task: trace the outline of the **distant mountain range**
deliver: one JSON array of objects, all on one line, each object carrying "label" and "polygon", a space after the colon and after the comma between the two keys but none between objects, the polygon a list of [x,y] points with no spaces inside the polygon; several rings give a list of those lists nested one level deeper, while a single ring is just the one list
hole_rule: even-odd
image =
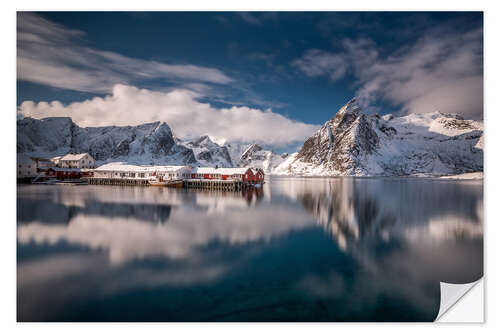
[{"label": "distant mountain range", "polygon": [[164,121],[132,126],[78,127],[69,117],[54,117],[41,119],[25,118],[17,121],[17,152],[40,157],[51,157],[73,152],[89,152],[99,164],[117,161],[122,161],[133,164],[175,164],[179,165],[232,167],[239,166],[259,167],[269,174],[317,176],[339,176],[346,175],[361,176],[446,175],[483,170],[483,122],[465,120],[459,116],[439,113],[413,114],[404,117],[382,116],[364,114],[354,98],[343,107],[315,133],[306,140],[300,151],[292,154],[277,154],[254,143],[230,143],[218,144],[207,135],[193,140],[182,140],[175,137],[170,127]]},{"label": "distant mountain range", "polygon": [[252,144],[230,143],[219,145],[206,135],[194,140],[182,140],[175,137],[170,127],[165,122],[156,122],[133,126],[80,127],[68,117],[51,117],[42,119],[25,118],[17,121],[17,153],[25,153],[34,157],[52,157],[66,154],[70,152],[88,152],[93,156],[98,164],[121,161],[133,164],[153,164],[158,165],[163,164],[222,167],[253,166],[264,168],[266,172],[270,172],[276,165],[284,160],[272,151],[262,149],[260,146]]}]

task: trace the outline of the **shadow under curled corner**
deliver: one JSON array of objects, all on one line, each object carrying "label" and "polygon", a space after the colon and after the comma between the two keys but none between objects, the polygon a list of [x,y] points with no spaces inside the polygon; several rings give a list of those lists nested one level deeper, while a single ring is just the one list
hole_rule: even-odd
[{"label": "shadow under curled corner", "polygon": [[[480,298],[481,304],[476,304],[465,297],[472,289],[480,284],[481,286],[481,292],[483,285],[483,278],[481,278],[476,281],[464,284],[453,284],[442,282],[440,282],[440,306],[438,314],[436,317],[435,322],[484,322],[482,303],[484,298],[484,292]],[[461,302],[467,302],[466,304],[462,304],[468,311],[475,311],[476,315],[480,311],[479,319],[470,321],[466,318],[456,319],[456,315],[452,318],[445,318],[445,313],[447,315]],[[475,307],[479,305],[479,307]]]}]

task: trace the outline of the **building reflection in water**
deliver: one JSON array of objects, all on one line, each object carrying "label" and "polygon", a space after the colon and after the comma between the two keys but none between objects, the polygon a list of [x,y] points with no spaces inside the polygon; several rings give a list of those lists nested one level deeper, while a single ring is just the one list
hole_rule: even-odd
[{"label": "building reflection in water", "polygon": [[52,190],[67,192],[73,197],[51,193],[44,198],[34,200],[32,191],[41,190],[35,187],[26,188],[27,192],[18,197],[18,241],[22,244],[33,242],[40,244],[55,244],[61,241],[94,249],[104,249],[109,251],[109,258],[113,264],[121,264],[137,258],[160,257],[179,259],[188,257],[199,251],[200,247],[215,241],[221,241],[236,244],[269,239],[298,228],[303,228],[308,222],[307,214],[299,206],[292,210],[284,209],[280,206],[261,205],[264,195],[264,189],[258,188],[240,192],[206,191],[170,189],[93,187],[88,186],[86,191],[75,194],[61,187]]}]

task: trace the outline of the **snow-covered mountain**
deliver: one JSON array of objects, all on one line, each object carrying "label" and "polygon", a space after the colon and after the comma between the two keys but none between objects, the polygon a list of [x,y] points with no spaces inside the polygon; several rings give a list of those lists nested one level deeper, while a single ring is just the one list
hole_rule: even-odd
[{"label": "snow-covered mountain", "polygon": [[235,166],[234,162],[230,156],[228,148],[225,146],[221,146],[213,141],[209,136],[205,135],[195,140],[183,142],[184,146],[192,150],[199,164],[204,166],[233,167]]},{"label": "snow-covered mountain", "polygon": [[286,153],[281,155],[277,154],[270,150],[266,150],[257,144],[250,144],[243,152],[240,157],[238,164],[242,167],[254,167],[263,169],[265,173],[273,173],[276,168],[285,161],[288,156]]},{"label": "snow-covered mountain", "polygon": [[193,150],[177,143],[170,128],[166,123],[158,122],[144,124],[136,126],[120,126],[92,127],[82,128],[72,122],[71,118],[61,117],[53,117],[41,119],[25,118],[17,121],[17,151],[27,153],[33,156],[51,157],[72,152],[89,152],[99,164],[114,161],[125,161],[129,163],[144,164],[195,164],[196,162]]},{"label": "snow-covered mountain", "polygon": [[255,167],[269,166],[273,167],[280,161],[273,152],[261,150],[265,155],[263,160],[250,156],[251,144],[219,142],[205,135],[193,140],[182,140],[175,137],[171,129],[166,123],[156,122],[133,126],[79,127],[68,117],[51,117],[42,119],[25,118],[17,121],[17,152],[39,157],[51,157],[63,155],[72,152],[89,152],[96,160],[97,164],[101,164],[118,161],[133,164],[164,164],[221,167],[236,167],[241,165],[241,155],[247,150],[244,166]]},{"label": "snow-covered mountain", "polygon": [[373,175],[397,176],[412,175],[444,175],[483,170],[483,122],[464,119],[457,115],[444,114],[437,112],[425,114],[412,114],[402,117],[370,115],[364,114],[354,98],[340,109],[334,117],[326,123],[306,141],[299,152],[291,155],[273,171],[277,174],[300,175],[329,175],[333,176],[350,175],[362,176]]}]

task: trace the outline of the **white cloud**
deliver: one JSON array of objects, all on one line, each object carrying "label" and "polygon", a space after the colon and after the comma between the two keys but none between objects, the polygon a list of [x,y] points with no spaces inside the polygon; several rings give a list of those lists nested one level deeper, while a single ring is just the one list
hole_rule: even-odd
[{"label": "white cloud", "polygon": [[310,50],[302,57],[293,61],[292,64],[308,76],[325,76],[334,81],[342,78],[348,74],[353,74],[359,87],[356,94],[361,104],[367,106],[382,98],[410,113],[424,113],[438,110],[442,112],[462,114],[467,117],[482,118],[483,110],[483,68],[482,29],[474,30],[464,33],[459,33],[442,26],[424,32],[422,37],[412,45],[407,45],[384,57],[373,41],[362,39],[354,41],[347,39],[342,42],[343,51],[335,53],[317,50]]},{"label": "white cloud", "polygon": [[75,102],[68,105],[64,105],[58,101],[33,103],[33,101],[26,101],[21,104],[18,111],[21,115],[26,117],[41,118],[53,116],[70,116],[79,126],[136,125],[146,122],[165,121],[171,126],[175,134],[180,137],[194,137],[207,134],[233,141],[256,142],[279,146],[284,146],[293,142],[302,141],[313,133],[319,126],[304,123],[292,120],[269,109],[265,110],[254,109],[247,107],[216,108],[206,103],[202,103],[197,100],[198,95],[192,91],[184,90],[175,90],[168,92],[153,91],[125,85],[117,85],[113,87],[112,94],[104,97],[97,97],[80,102]]},{"label": "white cloud", "polygon": [[188,64],[169,64],[161,62],[131,58],[112,52],[82,46],[82,40],[85,36],[84,32],[68,28],[50,21],[36,14],[23,12],[18,14],[17,33],[17,75],[18,79],[47,85],[59,88],[88,92],[109,92],[116,83],[128,84],[141,80],[164,78],[179,81],[202,82],[220,84],[226,84],[234,81],[221,71],[215,68],[205,67]]},{"label": "white cloud", "polygon": [[326,75],[333,81],[340,79],[345,75],[348,68],[348,64],[342,55],[330,53],[316,49],[311,49],[301,58],[297,59],[292,62],[293,65],[298,68],[306,74],[311,77]]}]

